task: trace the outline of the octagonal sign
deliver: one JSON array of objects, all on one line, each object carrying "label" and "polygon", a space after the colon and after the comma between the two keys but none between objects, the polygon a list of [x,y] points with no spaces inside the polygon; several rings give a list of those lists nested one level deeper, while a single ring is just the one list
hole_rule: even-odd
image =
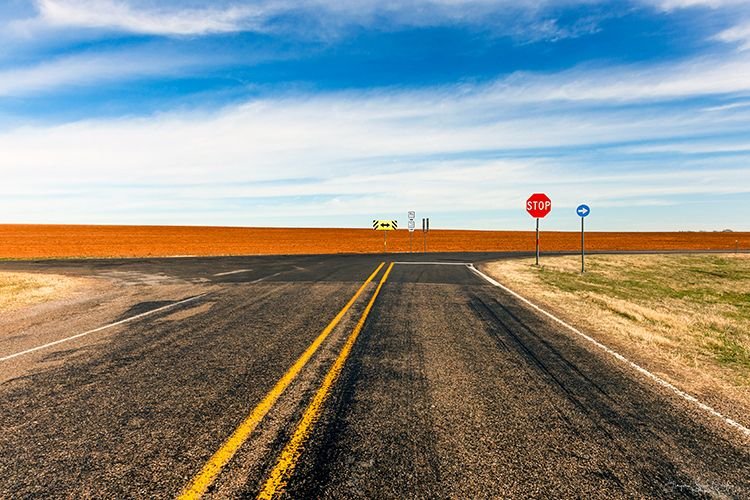
[{"label": "octagonal sign", "polygon": [[526,203],[526,210],[533,218],[543,218],[551,212],[551,200],[545,193],[535,193],[529,197]]}]

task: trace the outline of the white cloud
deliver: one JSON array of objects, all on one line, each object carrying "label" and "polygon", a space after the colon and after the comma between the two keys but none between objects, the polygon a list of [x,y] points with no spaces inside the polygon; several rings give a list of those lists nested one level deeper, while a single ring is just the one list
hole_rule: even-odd
[{"label": "white cloud", "polygon": [[111,0],[38,0],[40,21],[52,26],[109,29],[145,34],[194,35],[239,31],[243,25],[249,25],[254,17],[265,11],[247,5],[224,8],[202,8],[190,9],[176,8],[148,9],[135,7],[125,1]]},{"label": "white cloud", "polygon": [[[602,0],[534,0],[520,3],[513,0],[419,0],[408,2],[389,0],[358,0],[343,2],[333,0],[229,1],[167,2],[154,3],[140,0],[36,0],[38,17],[15,26],[33,27],[46,26],[62,28],[84,28],[170,36],[197,35],[243,31],[269,31],[274,29],[275,17],[282,15],[297,15],[296,25],[313,24],[323,37],[346,26],[368,26],[377,23],[382,27],[405,25],[410,26],[428,26],[455,23],[474,23],[487,21],[495,25],[499,15],[503,21],[499,23],[507,33],[531,40],[566,38],[595,30],[594,21],[590,19],[572,27],[558,27],[555,19],[544,16],[545,8],[569,4],[595,4]],[[524,13],[532,14],[528,19],[522,19]]]},{"label": "white cloud", "polygon": [[[518,72],[488,85],[478,86],[452,86],[424,91],[396,93],[390,98],[392,102],[400,101],[407,106],[413,95],[437,100],[440,106],[450,106],[459,101],[463,107],[476,107],[477,114],[491,102],[497,105],[561,102],[578,103],[592,102],[601,105],[660,101],[720,95],[746,95],[750,93],[750,57],[740,54],[718,61],[708,57],[658,65],[638,65],[602,68],[581,67],[556,73],[538,73]],[[195,67],[210,65],[218,67],[232,60],[203,54],[168,53],[149,47],[107,53],[85,53],[44,62],[34,66],[0,70],[0,95],[30,95],[62,86],[77,85],[93,85],[103,81],[112,81],[181,73]],[[264,56],[257,53],[256,60],[262,60]],[[460,120],[462,115],[457,115],[451,120]],[[460,99],[445,99],[457,95]],[[733,103],[729,107],[741,106]]]},{"label": "white cloud", "polygon": [[728,43],[737,43],[742,51],[750,49],[750,22],[745,22],[723,31],[717,34],[714,38],[717,40]]},{"label": "white cloud", "polygon": [[[269,97],[214,112],[176,112],[141,118],[84,121],[70,124],[28,127],[0,131],[0,209],[5,221],[213,223],[269,224],[269,216],[284,224],[301,214],[335,226],[341,213],[356,218],[378,213],[398,213],[416,206],[428,212],[484,212],[517,208],[528,190],[544,189],[554,193],[557,206],[573,205],[583,193],[598,206],[668,204],[676,196],[750,193],[746,147],[750,111],[742,97],[750,94],[750,58],[740,54],[719,63],[704,58],[661,65],[577,69],[547,74],[519,73],[484,86],[456,85],[412,91],[391,90]],[[206,58],[173,58],[144,52],[72,56],[25,69],[0,72],[0,95],[26,95],[61,86],[88,85],[105,80],[142,77],[167,71],[182,72]],[[650,163],[642,154],[672,152],[723,155],[710,158],[671,158]],[[678,107],[665,107],[671,99],[692,100],[721,95],[721,106],[684,102]],[[611,143],[662,142],[658,145],[611,148]],[[733,137],[733,143],[698,138]]]},{"label": "white cloud", "polygon": [[[112,52],[85,53],[49,60],[36,65],[0,70],[0,96],[20,96],[29,95],[69,86],[92,86],[104,82],[119,81],[157,76],[175,75],[195,67],[207,65],[206,60],[196,55],[171,53],[167,55],[160,51],[156,53],[147,49],[132,50]],[[219,60],[212,60],[213,65]]]},{"label": "white cloud", "polygon": [[[750,172],[744,157],[660,161],[652,164],[637,158],[622,160],[623,150],[611,157],[608,170],[600,165],[610,142],[667,141],[703,134],[716,136],[746,133],[750,114],[741,108],[697,114],[691,109],[668,113],[637,107],[619,110],[562,107],[540,101],[523,114],[501,94],[509,89],[486,86],[460,91],[455,88],[416,92],[352,93],[265,99],[211,113],[172,113],[146,118],[87,121],[63,125],[28,127],[0,132],[0,175],[0,209],[7,221],[59,221],[58,216],[74,222],[143,222],[245,224],[289,223],[296,217],[316,217],[314,224],[341,225],[340,215],[365,219],[374,213],[398,213],[415,206],[425,211],[456,213],[515,209],[530,190],[543,189],[552,192],[559,207],[574,204],[585,191],[588,200],[604,206],[670,203],[671,197],[684,195],[748,193]],[[560,155],[561,148],[573,149],[572,156]],[[533,151],[532,155],[515,153],[520,149]]]},{"label": "white cloud", "polygon": [[498,84],[503,97],[521,101],[607,101],[634,102],[648,100],[659,100],[725,94],[744,93],[750,91],[750,58],[742,56],[718,60],[711,58],[700,58],[681,62],[658,65],[636,65],[628,67],[613,67],[602,69],[592,69],[580,68],[552,75],[518,74]]},{"label": "white cloud", "polygon": [[661,9],[667,11],[689,8],[699,7],[716,9],[718,8],[739,6],[746,5],[746,0],[643,0],[645,3],[655,5]]}]

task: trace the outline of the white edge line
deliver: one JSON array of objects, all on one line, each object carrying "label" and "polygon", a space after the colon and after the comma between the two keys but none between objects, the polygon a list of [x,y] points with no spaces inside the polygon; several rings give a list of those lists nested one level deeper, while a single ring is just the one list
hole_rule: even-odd
[{"label": "white edge line", "polygon": [[22,351],[0,358],[0,362],[2,362],[27,354],[50,347],[72,340],[94,333],[117,326],[134,321],[141,318],[184,304],[198,299],[207,295],[208,292],[181,301],[170,304],[112,323],[81,333]]},{"label": "white edge line", "polygon": [[738,422],[726,416],[687,393],[649,371],[574,327],[538,306],[479,270],[475,268],[473,264],[468,264],[469,269],[477,274],[493,285],[502,289],[542,314],[570,330],[630,367],[687,401],[692,403],[709,414],[722,420],[730,426],[740,431],[750,438],[750,429],[744,426]]},{"label": "white edge line", "polygon": [[258,283],[263,281],[267,279],[275,277],[281,274],[282,274],[282,272],[278,272],[271,275],[260,278],[250,282],[252,284]]},{"label": "white edge line", "polygon": [[253,270],[251,269],[240,269],[232,271],[217,273],[212,276],[217,277],[231,275],[236,274],[250,272]]}]

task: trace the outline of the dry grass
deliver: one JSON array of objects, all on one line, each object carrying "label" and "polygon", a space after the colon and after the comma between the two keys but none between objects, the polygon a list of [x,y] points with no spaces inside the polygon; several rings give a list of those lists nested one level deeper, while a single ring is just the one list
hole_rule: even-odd
[{"label": "dry grass", "polygon": [[498,280],[531,299],[546,305],[574,324],[581,326],[617,350],[634,358],[680,387],[706,399],[720,398],[750,409],[750,254],[726,255],[600,255],[587,257],[587,274],[580,275],[580,257],[543,257],[541,268],[536,268],[529,259],[495,262],[486,269]]},{"label": "dry grass", "polygon": [[[17,225],[0,225],[0,258],[133,257],[192,255],[314,254],[349,253],[379,253],[383,251],[383,233],[368,229],[252,228],[155,226]],[[592,250],[717,250],[750,249],[750,233],[627,233],[589,232],[586,245]],[[475,251],[534,251],[534,232],[517,231],[432,230],[428,238],[428,252]],[[542,251],[574,251],[579,247],[579,232],[543,232],[541,238]],[[409,233],[403,229],[388,233],[388,252],[408,252],[410,248]],[[420,252],[423,247],[422,233],[416,232],[413,237],[413,249]]]},{"label": "dry grass", "polygon": [[0,272],[0,312],[9,312],[31,305],[66,296],[81,286],[81,280],[57,275],[37,274],[10,272]]}]

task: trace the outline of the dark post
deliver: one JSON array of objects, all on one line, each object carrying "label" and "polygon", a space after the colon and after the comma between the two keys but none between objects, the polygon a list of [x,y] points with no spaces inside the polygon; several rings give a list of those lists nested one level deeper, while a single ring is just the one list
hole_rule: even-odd
[{"label": "dark post", "polygon": [[536,218],[536,264],[534,265],[538,266],[539,264],[539,252],[540,254],[539,245],[539,218]]},{"label": "dark post", "polygon": [[585,273],[585,255],[584,224],[584,217],[581,217],[581,274]]},{"label": "dark post", "polygon": [[430,228],[429,229],[430,223],[429,217],[427,218],[426,219],[426,223],[425,242],[425,254],[426,252],[426,246],[427,236],[429,232]]}]

